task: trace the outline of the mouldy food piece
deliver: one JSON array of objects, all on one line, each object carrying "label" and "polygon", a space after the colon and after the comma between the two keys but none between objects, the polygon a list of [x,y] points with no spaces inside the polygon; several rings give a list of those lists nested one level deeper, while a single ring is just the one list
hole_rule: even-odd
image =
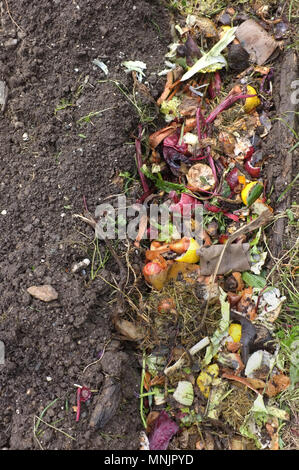
[{"label": "mouldy food piece", "polygon": [[166,122],[170,122],[176,118],[177,117],[179,117],[179,108],[181,104],[181,100],[178,97],[174,96],[173,98],[168,101],[163,101],[161,105],[160,110],[165,116],[165,120]]},{"label": "mouldy food piece", "polygon": [[27,292],[34,297],[40,300],[45,302],[49,302],[57,299],[58,298],[58,294],[57,292],[52,286],[48,285],[44,285],[40,286],[32,286],[27,289]]},{"label": "mouldy food piece", "polygon": [[176,389],[173,395],[176,401],[183,405],[187,406],[191,406],[193,402],[194,398],[194,393],[192,384],[188,381],[180,381],[178,384]]},{"label": "mouldy food piece", "polygon": [[278,43],[257,23],[254,20],[250,19],[242,23],[236,30],[235,37],[240,41],[241,45],[248,53],[252,61],[257,64],[260,65],[264,64],[270,57],[277,47]]},{"label": "mouldy food piece", "polygon": [[[197,27],[198,27],[201,32],[205,37],[212,38],[216,38],[218,37],[218,33],[215,25],[212,20],[209,19],[204,17],[199,17],[191,15],[189,15],[186,21],[186,24],[188,24],[188,18],[193,17],[194,19],[192,26]],[[190,20],[189,23],[191,23]]]},{"label": "mouldy food piece", "polygon": [[215,186],[215,181],[211,167],[205,164],[200,163],[192,166],[189,170],[188,175],[187,173],[188,187],[193,191],[200,191],[202,190],[207,191],[211,189]]},{"label": "mouldy food piece", "polygon": [[203,395],[207,398],[208,398],[210,391],[210,387],[213,381],[213,379],[217,377],[219,373],[219,368],[217,364],[210,364],[212,365],[208,366],[206,370],[201,371],[201,372],[198,377],[196,383]]},{"label": "mouldy food piece", "polygon": [[199,144],[198,136],[195,134],[188,132],[183,137],[183,142],[191,146],[195,146]]},{"label": "mouldy food piece", "polygon": [[[242,272],[250,269],[249,254],[250,246],[248,243],[242,244],[232,244],[226,248],[218,270],[217,274],[224,274],[230,271]],[[219,244],[201,248],[199,252],[200,260],[200,268],[202,276],[207,276],[213,274],[217,265],[219,258],[224,248],[224,245]]]}]

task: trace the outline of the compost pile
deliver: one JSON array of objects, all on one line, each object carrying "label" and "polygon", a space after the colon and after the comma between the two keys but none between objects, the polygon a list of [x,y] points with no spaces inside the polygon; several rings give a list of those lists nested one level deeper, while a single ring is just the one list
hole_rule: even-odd
[{"label": "compost pile", "polygon": [[[146,206],[158,204],[168,209],[168,218],[158,223],[152,220],[149,212],[141,219],[135,245],[143,260],[143,281],[150,289],[140,302],[138,311],[129,318],[123,315],[114,319],[116,328],[125,338],[137,341],[142,352],[142,372],[139,398],[141,419],[145,429],[141,437],[141,448],[150,450],[227,448],[236,449],[279,449],[278,428],[290,418],[287,412],[279,408],[276,397],[293,384],[279,363],[279,343],[274,335],[275,325],[285,298],[276,287],[271,285],[264,266],[267,257],[265,229],[271,225],[274,215],[269,205],[263,178],[263,163],[276,156],[263,153],[261,143],[271,131],[275,110],[272,98],[272,82],[275,72],[275,60],[284,44],[281,40],[288,27],[282,18],[271,20],[266,6],[257,11],[256,19],[246,19],[231,7],[210,19],[200,13],[188,15],[185,22],[174,26],[175,42],[170,45],[162,75],[166,75],[165,89],[156,102],[166,125],[148,136],[142,123],[136,141],[136,160],[143,191],[139,201]],[[132,72],[135,87],[142,93],[146,94],[141,61],[124,64]]]}]

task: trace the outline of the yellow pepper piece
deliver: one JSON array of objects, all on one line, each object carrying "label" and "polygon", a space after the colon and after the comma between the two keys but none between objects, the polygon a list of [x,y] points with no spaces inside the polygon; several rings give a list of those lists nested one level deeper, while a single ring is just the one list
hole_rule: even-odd
[{"label": "yellow pepper piece", "polygon": [[200,259],[198,254],[200,247],[196,240],[192,238],[191,237],[189,246],[186,252],[181,255],[181,256],[175,259],[175,261],[183,262],[188,263],[197,263]]},{"label": "yellow pepper piece", "polygon": [[260,105],[261,101],[258,97],[256,91],[252,86],[248,85],[247,88],[247,94],[250,95],[257,95],[250,98],[247,98],[244,105],[244,111],[247,113],[249,113],[259,105]]},{"label": "yellow pepper piece", "polygon": [[242,328],[240,324],[232,323],[229,328],[229,334],[235,343],[239,343],[241,339],[242,335]]}]

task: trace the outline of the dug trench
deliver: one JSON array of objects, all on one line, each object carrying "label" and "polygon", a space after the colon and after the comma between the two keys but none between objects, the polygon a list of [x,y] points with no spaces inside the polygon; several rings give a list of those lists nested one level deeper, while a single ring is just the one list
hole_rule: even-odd
[{"label": "dug trench", "polygon": [[[130,90],[133,81],[121,65],[122,60],[141,60],[147,64],[146,75],[152,97],[156,100],[164,88],[165,78],[156,74],[164,68],[164,56],[171,40],[169,11],[157,0],[92,1],[88,0],[23,0],[17,3],[1,1],[0,60],[0,79],[6,83],[8,90],[7,100],[0,116],[0,157],[1,179],[0,187],[1,237],[0,279],[1,285],[0,310],[0,338],[5,346],[5,363],[0,366],[1,379],[0,390],[0,449],[138,449],[141,424],[136,396],[140,385],[140,367],[134,344],[119,340],[111,322],[115,306],[115,290],[112,286],[121,283],[119,267],[102,242],[96,244],[92,229],[72,215],[83,213],[86,208],[93,214],[98,203],[108,197],[124,192],[123,180],[119,178],[119,172],[136,174],[134,139],[140,119],[135,108],[115,84],[117,80]],[[274,186],[273,201],[292,178],[292,155],[284,153],[288,142],[281,138],[282,128],[278,122],[267,144],[273,151],[278,139],[280,144],[275,157],[267,164],[268,184]],[[281,65],[274,82],[277,109],[290,110],[288,99],[291,80],[298,75],[295,56],[291,51],[281,57]],[[104,426],[95,431],[90,425],[90,419],[106,386],[110,386]],[[27,291],[28,286],[49,284],[58,292],[58,298],[48,303],[33,298]],[[80,418],[76,423],[76,393],[78,383],[92,389],[92,399],[82,405]],[[283,227],[280,220],[272,241],[276,255],[283,249]],[[92,261],[91,266],[76,273],[71,272],[71,265],[87,257]],[[94,58],[103,61],[108,68],[108,75],[93,63]],[[134,268],[137,273],[141,267],[142,260],[137,255]],[[125,253],[126,247],[121,245],[119,249]]]}]

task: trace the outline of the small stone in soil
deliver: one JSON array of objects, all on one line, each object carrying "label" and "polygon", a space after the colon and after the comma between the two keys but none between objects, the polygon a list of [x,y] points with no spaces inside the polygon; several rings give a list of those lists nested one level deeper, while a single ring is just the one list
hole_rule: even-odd
[{"label": "small stone in soil", "polygon": [[3,112],[5,108],[8,94],[8,89],[5,82],[4,81],[0,81],[0,103],[1,111]]},{"label": "small stone in soil", "polygon": [[32,286],[27,289],[27,292],[34,297],[45,302],[49,302],[57,299],[58,298],[58,294],[57,292],[52,286],[48,285],[43,285],[41,286]]},{"label": "small stone in soil", "polygon": [[8,39],[8,40],[4,42],[4,47],[8,48],[15,47],[18,43],[18,39],[12,38]]}]

